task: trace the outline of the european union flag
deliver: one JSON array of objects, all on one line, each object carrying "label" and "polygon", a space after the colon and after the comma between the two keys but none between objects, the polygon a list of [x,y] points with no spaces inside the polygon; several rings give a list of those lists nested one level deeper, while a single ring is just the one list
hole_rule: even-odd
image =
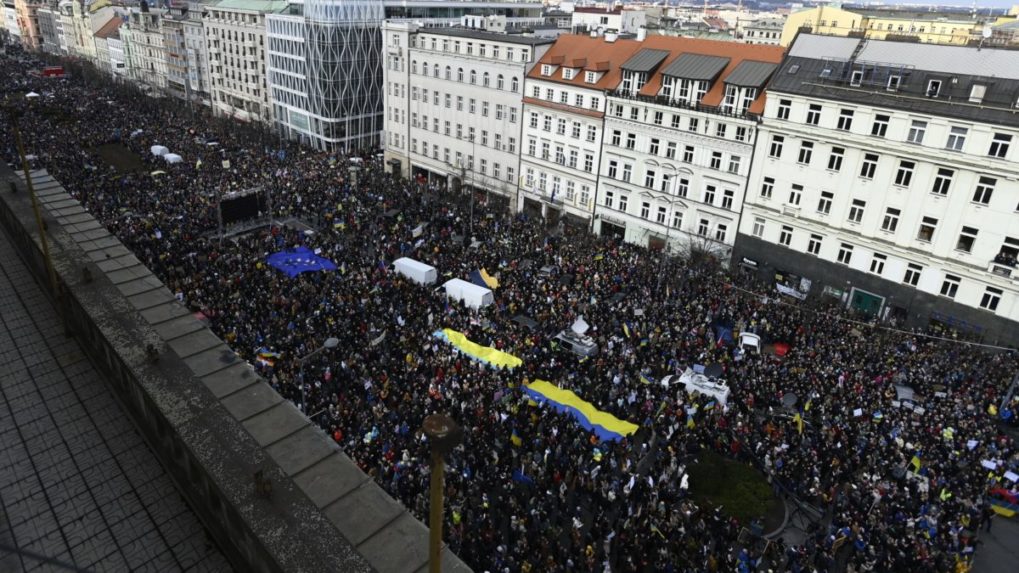
[{"label": "european union flag", "polygon": [[317,255],[310,249],[304,246],[293,249],[289,249],[269,255],[266,260],[269,265],[283,272],[292,278],[303,272],[334,271],[338,267],[330,260]]}]

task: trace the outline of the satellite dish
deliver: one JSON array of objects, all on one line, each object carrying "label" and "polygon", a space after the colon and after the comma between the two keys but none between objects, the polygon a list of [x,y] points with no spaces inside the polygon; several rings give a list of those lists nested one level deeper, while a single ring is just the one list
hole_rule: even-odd
[{"label": "satellite dish", "polygon": [[982,34],[983,38],[987,39],[991,38],[993,34],[993,30],[992,29],[988,27],[984,27],[982,31]]}]

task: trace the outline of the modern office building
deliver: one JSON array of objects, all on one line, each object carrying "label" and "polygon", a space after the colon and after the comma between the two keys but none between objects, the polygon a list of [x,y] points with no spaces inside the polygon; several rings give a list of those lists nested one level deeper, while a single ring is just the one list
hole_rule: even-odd
[{"label": "modern office building", "polygon": [[318,149],[329,150],[362,149],[381,145],[384,127],[383,108],[383,22],[410,22],[423,27],[459,25],[463,17],[473,15],[495,15],[504,17],[508,29],[543,23],[541,3],[530,0],[507,2],[466,2],[455,0],[308,0],[304,2],[292,2],[285,11],[269,16],[267,22],[269,43],[268,66],[270,92],[277,128],[283,137],[297,140]]},{"label": "modern office building", "polygon": [[910,43],[800,34],[769,86],[764,120],[758,138],[734,261],[769,278],[774,276],[781,291],[797,297],[827,294],[866,314],[900,319],[911,325],[925,325],[931,319],[984,332],[1002,340],[1017,341],[1019,310],[1019,103],[1019,51]]},{"label": "modern office building", "polygon": [[[519,170],[519,146],[522,124],[522,96],[524,79],[554,40],[468,28],[422,28],[410,23],[387,23],[384,27],[386,65],[384,70],[386,159],[393,170],[422,182],[437,183],[455,190],[465,186],[480,192],[481,199],[505,208],[515,205]],[[467,17],[476,26],[499,29],[505,23],[501,17]]]}]

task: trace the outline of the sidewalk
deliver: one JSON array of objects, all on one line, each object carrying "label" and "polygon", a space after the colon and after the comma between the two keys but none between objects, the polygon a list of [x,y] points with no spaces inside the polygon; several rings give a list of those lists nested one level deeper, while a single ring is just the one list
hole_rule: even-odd
[{"label": "sidewalk", "polygon": [[[58,316],[17,254],[6,234],[0,231],[0,545],[16,547],[23,555],[0,549],[0,572],[80,570],[127,571],[230,571],[229,563],[207,539],[201,524],[183,501],[172,482],[74,340],[65,337]],[[29,552],[55,561],[45,563],[25,555]]]}]

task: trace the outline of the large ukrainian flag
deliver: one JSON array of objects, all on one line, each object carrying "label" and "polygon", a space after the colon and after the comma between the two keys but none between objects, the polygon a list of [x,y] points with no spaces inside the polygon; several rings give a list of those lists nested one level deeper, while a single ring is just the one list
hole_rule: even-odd
[{"label": "large ukrainian flag", "polygon": [[617,441],[637,431],[638,426],[630,422],[620,420],[611,414],[599,410],[591,404],[583,400],[572,391],[561,389],[546,381],[536,380],[530,384],[524,387],[524,391],[533,399],[539,402],[547,402],[558,411],[570,413],[584,428],[595,433],[602,441]]},{"label": "large ukrainian flag", "polygon": [[494,348],[478,344],[469,340],[463,333],[448,328],[434,333],[433,336],[445,341],[461,352],[477,360],[499,368],[514,368],[523,364],[520,358]]}]

